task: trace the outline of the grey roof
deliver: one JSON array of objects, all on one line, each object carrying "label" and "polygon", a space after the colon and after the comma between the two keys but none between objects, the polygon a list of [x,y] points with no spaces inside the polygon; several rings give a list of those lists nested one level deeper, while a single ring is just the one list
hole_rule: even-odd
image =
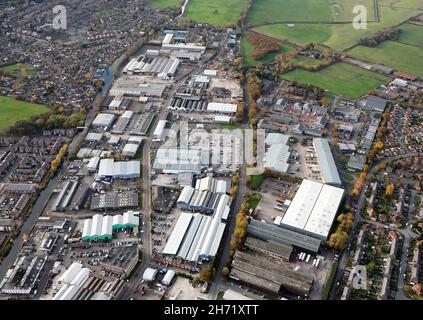
[{"label": "grey roof", "polygon": [[248,227],[247,231],[247,235],[266,241],[274,241],[274,242],[286,245],[290,245],[314,252],[317,252],[320,246],[321,240],[307,235],[301,234],[297,232],[287,229],[282,226],[279,226],[267,223],[252,219]]},{"label": "grey roof", "polygon": [[366,106],[370,109],[371,109],[375,111],[383,112],[385,110],[387,102],[388,102],[387,100],[376,96],[368,96]]},{"label": "grey roof", "polygon": [[260,252],[265,253],[269,253],[277,256],[286,260],[290,258],[293,248],[291,245],[287,245],[271,241],[265,241],[251,237],[247,237],[244,245],[251,250]]},{"label": "grey roof", "polygon": [[313,144],[316,152],[317,158],[322,176],[324,181],[324,183],[332,185],[338,186],[342,185],[342,183],[334,160],[331,152],[329,144],[327,140],[322,138],[317,138],[313,140]]}]

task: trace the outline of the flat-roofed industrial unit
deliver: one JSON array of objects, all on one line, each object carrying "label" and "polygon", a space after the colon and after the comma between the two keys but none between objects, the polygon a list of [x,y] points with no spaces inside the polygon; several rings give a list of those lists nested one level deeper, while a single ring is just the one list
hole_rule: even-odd
[{"label": "flat-roofed industrial unit", "polygon": [[207,112],[214,113],[219,113],[232,114],[236,113],[237,109],[237,105],[235,104],[226,103],[214,102],[210,102],[207,106]]},{"label": "flat-roofed industrial unit", "polygon": [[102,127],[106,129],[108,129],[111,125],[115,119],[116,116],[114,114],[106,113],[99,113],[92,123],[92,126],[95,127]]},{"label": "flat-roofed industrial unit", "polygon": [[97,142],[101,140],[102,140],[103,136],[103,134],[101,133],[89,132],[86,137],[85,140],[85,141],[92,142]]},{"label": "flat-roofed industrial unit", "polygon": [[316,154],[322,176],[323,182],[326,184],[337,186],[341,186],[342,184],[335,162],[330,148],[328,140],[323,138],[313,138],[313,144]]},{"label": "flat-roofed industrial unit", "polygon": [[160,170],[164,173],[172,173],[176,174],[186,172],[201,173],[201,170],[209,166],[209,151],[207,150],[194,149],[190,148],[189,149],[172,147],[162,147],[157,150],[155,159],[153,165],[153,169]]},{"label": "flat-roofed industrial unit", "polygon": [[125,111],[119,118],[118,120],[111,131],[113,133],[117,134],[121,134],[124,132],[133,116],[134,112],[132,111]]},{"label": "flat-roofed industrial unit", "polygon": [[237,250],[232,263],[231,277],[234,277],[233,271],[241,271],[237,274],[242,277],[241,281],[247,283],[276,295],[278,295],[281,290],[285,290],[297,294],[305,295],[309,293],[314,281],[313,275],[300,271],[296,271],[283,263],[277,263],[270,259],[259,259],[257,255]]},{"label": "flat-roofed industrial unit", "polygon": [[321,239],[326,240],[336,215],[344,194],[344,190],[339,188],[313,181],[304,179],[283,218],[280,225],[301,232],[302,232]]},{"label": "flat-roofed industrial unit", "polygon": [[101,159],[99,167],[98,174],[99,178],[110,177],[121,179],[127,179],[136,178],[140,176],[140,161],[126,161],[115,162],[114,159]]},{"label": "flat-roofed industrial unit", "polygon": [[321,240],[311,236],[304,234],[279,226],[262,222],[258,220],[252,219],[247,229],[247,235],[263,240],[268,241],[272,241],[283,244],[287,245],[291,245],[295,247],[304,249],[313,252],[318,252],[321,242]]}]

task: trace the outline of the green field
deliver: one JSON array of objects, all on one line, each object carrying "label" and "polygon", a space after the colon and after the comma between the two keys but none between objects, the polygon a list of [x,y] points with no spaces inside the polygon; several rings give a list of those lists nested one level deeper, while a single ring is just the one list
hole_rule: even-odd
[{"label": "green field", "polygon": [[185,13],[185,18],[201,23],[206,23],[219,26],[224,26],[232,24],[236,24],[242,11],[246,6],[249,0],[215,0],[211,1],[197,0],[191,0],[189,4]]},{"label": "green field", "polygon": [[23,76],[22,71],[27,73],[27,75],[31,75],[36,73],[37,69],[30,65],[26,64],[17,63],[17,64],[10,65],[2,67],[0,69],[6,73],[16,77]]},{"label": "green field", "polygon": [[256,29],[265,34],[279,39],[288,39],[300,44],[314,43],[317,44],[322,43],[329,39],[331,33],[330,26],[326,25],[308,24],[297,24],[293,27],[289,27],[285,24],[277,24],[275,25],[269,25],[263,26],[256,28]]},{"label": "green field", "polygon": [[358,4],[364,4],[368,9],[368,14],[370,22],[374,20],[373,4],[373,0],[303,0],[299,1],[287,0],[262,0],[255,1],[249,13],[247,21],[249,25],[254,26],[280,22],[341,22],[352,21],[354,15],[352,11],[353,7]]},{"label": "green field", "polygon": [[174,7],[180,7],[183,2],[183,0],[154,0],[150,1],[146,4],[148,7],[160,9],[164,9]]},{"label": "green field", "polygon": [[[291,29],[285,24],[277,24],[258,27],[259,30],[276,38],[285,38],[302,44],[312,42],[322,44],[338,50],[346,50],[357,44],[361,38],[369,36],[384,28],[398,25],[410,18],[417,15],[422,12],[419,8],[423,8],[423,2],[420,0],[401,0],[397,1],[389,0],[379,0],[379,9],[380,23],[369,22],[366,29],[355,30],[351,23],[343,24],[318,23],[314,24],[300,24],[296,23]],[[370,22],[373,18],[373,10],[368,12]],[[287,14],[294,17],[296,13],[291,11],[286,10]],[[285,15],[285,10],[280,10],[281,16]],[[254,14],[251,21],[255,21]],[[321,14],[317,11],[317,17]],[[282,2],[289,0],[278,0]]]},{"label": "green field", "polygon": [[16,100],[10,97],[0,96],[0,130],[6,129],[8,127],[12,125],[16,122],[20,120],[26,120],[31,118],[32,116],[44,113],[48,111],[47,107],[43,105],[28,103]]},{"label": "green field", "polygon": [[419,47],[423,47],[423,26],[420,26],[412,24],[406,23],[400,27],[401,32],[398,40],[396,41],[406,44]]},{"label": "green field", "polygon": [[397,70],[407,72],[419,76],[423,76],[423,50],[420,48],[403,44],[395,41],[385,41],[374,47],[358,46],[347,52],[353,57],[367,61],[376,63],[380,63]]},{"label": "green field", "polygon": [[337,95],[353,99],[366,95],[369,91],[389,81],[389,78],[363,69],[355,66],[344,63],[337,63],[321,70],[317,72],[311,72],[298,69],[282,75],[282,78],[293,81],[297,81],[301,83],[311,84],[319,87]]},{"label": "green field", "polygon": [[245,32],[242,36],[241,40],[243,51],[243,53],[244,65],[251,66],[256,66],[256,65],[271,61],[275,56],[280,54],[284,54],[292,50],[294,48],[293,47],[283,44],[280,45],[281,49],[277,52],[274,52],[269,54],[262,58],[258,59],[253,59],[252,55],[253,49],[253,45],[251,45],[248,41]]}]

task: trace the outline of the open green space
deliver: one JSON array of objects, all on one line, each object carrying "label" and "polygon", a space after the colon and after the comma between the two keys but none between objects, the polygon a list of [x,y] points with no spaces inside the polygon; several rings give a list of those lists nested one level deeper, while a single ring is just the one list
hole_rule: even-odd
[{"label": "open green space", "polygon": [[163,9],[180,6],[183,2],[183,0],[151,0],[153,1],[149,1],[146,5],[151,8]]},{"label": "open green space", "polygon": [[105,9],[100,12],[100,16],[103,18],[106,18],[114,15],[115,13],[116,12],[112,9]]},{"label": "open green space", "polygon": [[14,64],[1,67],[0,70],[4,71],[7,74],[17,77],[26,77],[24,76],[35,74],[38,70],[32,66],[27,64],[17,63],[18,64]]},{"label": "open green space", "polygon": [[185,18],[201,23],[206,23],[219,26],[224,26],[232,24],[236,24],[239,18],[242,11],[246,6],[249,0],[216,0],[212,1],[196,0],[191,0],[189,4],[185,13]]},{"label": "open green space", "polygon": [[247,37],[245,33],[243,33],[241,40],[243,51],[243,55],[244,65],[251,66],[255,66],[259,64],[265,63],[270,61],[273,60],[276,55],[284,54],[292,50],[294,48],[290,46],[285,44],[280,44],[280,49],[279,51],[270,53],[264,57],[263,57],[259,59],[254,59],[252,56],[253,48],[254,50],[253,45],[248,42]]},{"label": "open green space", "polygon": [[255,190],[259,188],[261,185],[264,179],[263,175],[254,175],[252,176],[251,177],[251,182],[250,187]]},{"label": "open green space", "polygon": [[16,122],[22,120],[28,120],[33,116],[47,112],[48,110],[47,106],[19,101],[18,101],[10,97],[0,96],[0,130],[6,129],[8,127],[12,125]]},{"label": "open green space", "polygon": [[319,87],[337,95],[353,99],[366,95],[369,91],[389,81],[389,78],[379,74],[351,65],[342,62],[334,64],[317,72],[312,72],[298,69],[282,75],[282,78],[293,81],[297,81],[301,83],[310,84]]},{"label": "open green space", "polygon": [[287,0],[262,0],[255,1],[248,15],[247,23],[252,26],[265,25],[265,24],[283,22],[291,23],[308,22],[345,22],[352,21],[354,16],[353,11],[354,6],[361,4],[366,6],[368,15],[370,21],[374,21],[373,0],[303,0],[299,1]]},{"label": "open green space", "polygon": [[257,30],[265,34],[281,40],[286,39],[293,41],[299,44],[303,44],[312,43],[318,44],[323,43],[330,38],[331,34],[331,30],[329,25],[323,24],[296,24],[292,26],[288,26],[287,24],[276,24],[274,25],[268,25],[262,26],[255,28]]},{"label": "open green space", "polygon": [[423,76],[423,49],[393,41],[385,41],[374,47],[358,46],[348,51],[349,54],[353,57],[367,61],[376,63],[380,63],[392,68],[419,76]]},{"label": "open green space", "polygon": [[401,26],[400,28],[401,32],[397,41],[406,44],[419,47],[423,47],[423,26],[420,26],[412,24],[407,23],[402,25]]},{"label": "open green space", "polygon": [[261,200],[261,195],[259,194],[252,194],[248,199],[248,204],[250,209],[255,209]]},{"label": "open green space", "polygon": [[[288,39],[301,44],[310,42],[323,44],[337,50],[346,50],[359,43],[360,39],[367,37],[384,28],[396,26],[402,23],[410,18],[422,13],[423,2],[419,0],[400,0],[396,1],[388,0],[379,0],[379,12],[380,22],[374,22],[369,18],[366,29],[355,30],[351,23],[341,24],[319,23],[314,24],[312,23],[305,24],[297,23],[290,27],[285,23],[257,27],[257,29],[276,38],[283,39]],[[278,12],[283,12],[292,13],[285,9]],[[372,13],[368,9],[368,15],[372,17]],[[279,0],[283,2],[289,0]]]}]

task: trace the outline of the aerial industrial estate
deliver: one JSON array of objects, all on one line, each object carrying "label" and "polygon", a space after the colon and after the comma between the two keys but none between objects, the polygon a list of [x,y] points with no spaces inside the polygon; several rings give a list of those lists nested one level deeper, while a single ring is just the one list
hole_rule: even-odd
[{"label": "aerial industrial estate", "polygon": [[[50,1],[0,1],[0,154],[0,300],[423,300],[423,203],[423,5],[415,0],[346,1],[216,0],[209,7],[199,0],[74,1],[61,4]],[[368,16],[356,20],[355,13],[366,7]],[[313,20],[306,12],[315,10]]]}]

